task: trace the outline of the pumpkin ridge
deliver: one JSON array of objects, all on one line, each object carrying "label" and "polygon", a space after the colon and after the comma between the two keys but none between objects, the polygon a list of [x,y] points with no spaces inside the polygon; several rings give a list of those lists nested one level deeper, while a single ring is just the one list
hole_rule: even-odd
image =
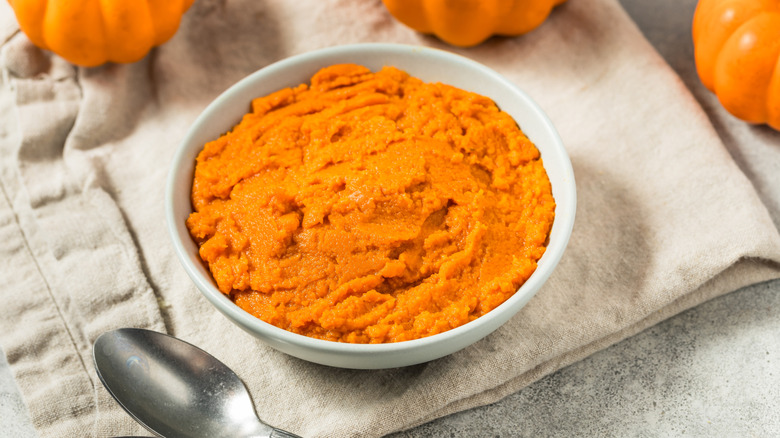
[{"label": "pumpkin ridge", "polygon": [[541,25],[545,21],[552,11],[553,7],[556,5],[555,2],[547,3],[535,3],[526,7],[521,6],[526,6],[515,2],[514,6],[496,28],[496,33],[503,35],[519,35],[527,33]]},{"label": "pumpkin ridge", "polygon": [[[154,5],[163,5],[152,13],[149,0],[7,0],[16,16],[19,27],[36,46],[55,53],[71,63],[87,67],[96,66],[110,61],[126,63],[134,62],[142,58],[153,48],[167,41],[177,30],[182,16],[195,0],[157,0]],[[158,36],[154,23],[156,17],[168,19],[166,31]],[[158,9],[164,17],[155,15]]]},{"label": "pumpkin ridge", "polygon": [[693,19],[692,33],[696,68],[702,84],[715,94],[723,107],[734,116],[750,123],[765,123],[780,131],[780,0],[699,0]]},{"label": "pumpkin ridge", "polygon": [[101,57],[105,57],[108,61],[112,62],[113,60],[107,54],[107,41],[109,36],[106,27],[106,18],[104,9],[103,4],[103,0],[98,0],[100,5],[99,9],[101,18],[98,23],[102,32],[102,36],[101,41],[102,41],[101,48]]},{"label": "pumpkin ridge", "polygon": [[445,42],[455,46],[468,47],[482,43],[492,35],[518,36],[536,28],[547,19],[554,7],[565,2],[567,0],[382,0],[387,9],[398,21],[419,32],[434,34]]},{"label": "pumpkin ridge", "polygon": [[[769,85],[764,62],[747,57],[751,55],[750,51],[743,51],[743,49],[752,49],[759,45],[760,36],[756,35],[756,30],[767,18],[765,13],[760,13],[743,22],[730,36],[723,46],[722,50],[715,67],[715,91],[724,107],[734,116],[752,123],[760,123],[766,121],[767,116],[766,112],[765,101],[761,96],[766,96]],[[780,50],[780,45],[776,46],[775,57]]]},{"label": "pumpkin ridge", "polygon": [[[27,3],[17,0],[8,0],[8,3],[14,12],[20,29],[36,46],[45,48],[46,43],[43,38],[41,26],[41,21],[36,18],[43,15],[40,10],[41,8],[45,9],[47,5],[46,0],[31,0]],[[27,17],[34,17],[32,19]]]},{"label": "pumpkin ridge", "polygon": [[[766,108],[766,123],[776,130],[780,130],[780,50],[776,58],[777,58],[769,78],[769,83],[767,89],[767,97],[765,102]],[[777,17],[776,20],[780,24],[780,2],[778,1],[776,9],[772,14]],[[773,41],[780,41],[780,27],[776,27],[777,31]]]},{"label": "pumpkin ridge", "polygon": [[775,66],[768,90],[768,98],[766,102],[767,108],[767,124],[776,130],[780,130],[780,57],[778,57],[778,61]]}]

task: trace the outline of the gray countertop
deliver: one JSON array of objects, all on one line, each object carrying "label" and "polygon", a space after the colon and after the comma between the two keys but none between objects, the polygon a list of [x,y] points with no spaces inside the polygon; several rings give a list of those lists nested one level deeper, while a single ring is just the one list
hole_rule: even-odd
[{"label": "gray countertop", "polygon": [[[494,404],[458,413],[394,435],[399,437],[460,436],[727,436],[780,436],[780,334],[780,279],[771,282],[750,286],[699,306],[544,378]],[[728,116],[719,106],[716,100],[698,81],[695,70],[690,30],[695,0],[620,0],[642,31],[680,77],[707,112],[735,160],[752,181],[773,217],[776,225],[780,226],[780,134],[767,128],[748,126]],[[3,354],[0,354],[0,438],[27,438],[36,436]]]}]

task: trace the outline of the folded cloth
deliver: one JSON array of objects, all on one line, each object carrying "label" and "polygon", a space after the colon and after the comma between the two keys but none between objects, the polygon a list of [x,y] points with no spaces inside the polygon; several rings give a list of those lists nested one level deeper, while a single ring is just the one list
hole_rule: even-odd
[{"label": "folded cloth", "polygon": [[[0,248],[2,258],[0,340],[41,437],[127,435],[143,431],[110,398],[98,380],[91,359],[91,344],[101,332],[126,325],[169,332],[209,351],[237,372],[252,393],[259,416],[269,423],[305,436],[377,436],[411,427],[457,411],[493,402],[556,370],[706,300],[752,283],[780,277],[780,235],[752,186],[733,161],[699,106],[614,0],[572,0],[558,8],[540,28],[522,37],[494,38],[475,48],[455,49],[398,24],[377,0],[234,1],[197,0],[174,38],[135,64],[80,69],[36,48],[17,29],[8,5],[1,1],[2,81],[0,92]],[[202,298],[175,259],[163,222],[163,188],[174,149],[196,116],[217,95],[243,76],[287,56],[337,44],[378,41],[434,46],[459,53],[492,67],[529,93],[553,119],[570,154],[578,186],[578,212],[570,244],[554,275],[524,309],[493,334],[464,350],[432,362],[400,369],[357,371],[319,366],[276,352],[232,325]]]}]

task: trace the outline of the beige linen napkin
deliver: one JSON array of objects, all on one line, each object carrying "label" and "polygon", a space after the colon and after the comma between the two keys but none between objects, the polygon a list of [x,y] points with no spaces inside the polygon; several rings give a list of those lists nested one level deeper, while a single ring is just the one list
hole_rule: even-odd
[{"label": "beige linen napkin", "polygon": [[[92,366],[91,343],[102,331],[126,325],[170,332],[209,351],[236,370],[253,394],[259,416],[272,424],[309,437],[377,436],[416,425],[444,415],[497,400],[537,379],[705,300],[752,283],[780,277],[780,236],[749,181],[736,166],[687,89],[657,55],[614,0],[572,0],[557,9],[543,26],[522,38],[495,38],[476,48],[455,50],[394,22],[378,0],[235,1],[197,0],[174,39],[136,64],[83,69],[34,48],[16,28],[9,6],[0,1],[2,84],[0,92],[0,299],[3,304],[0,340],[41,437],[122,435],[142,432],[103,390]],[[375,371],[345,370],[316,365],[278,353],[231,325],[200,296],[175,259],[163,222],[163,188],[172,154],[190,124],[211,99],[243,76],[287,56],[331,45],[367,41],[395,42],[435,46],[461,53],[494,68],[530,94],[544,108],[558,128],[573,161],[579,193],[576,223],[569,247],[553,277],[519,314],[487,338],[460,352],[432,362],[406,368]]]}]

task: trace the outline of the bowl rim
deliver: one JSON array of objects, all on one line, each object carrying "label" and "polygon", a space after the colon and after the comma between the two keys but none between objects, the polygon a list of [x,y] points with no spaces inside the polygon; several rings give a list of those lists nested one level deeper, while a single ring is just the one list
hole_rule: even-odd
[{"label": "bowl rim", "polygon": [[[222,313],[243,329],[256,336],[267,337],[281,343],[299,346],[307,350],[337,354],[361,355],[402,352],[412,349],[419,350],[459,337],[468,332],[479,332],[481,327],[493,323],[496,318],[502,319],[497,326],[465,345],[470,345],[498,328],[519,311],[547,280],[563,255],[573,228],[576,205],[576,189],[573,170],[569,156],[557,131],[548,116],[530,96],[512,82],[494,70],[470,58],[437,48],[391,43],[358,43],[334,46],[309,51],[288,57],[268,65],[241,79],[219,95],[199,114],[177,146],[170,165],[164,196],[166,225],[177,257],[188,275],[202,294]],[[428,337],[392,343],[372,344],[360,344],[337,342],[313,338],[282,329],[253,316],[239,307],[217,289],[210,278],[204,278],[196,267],[181,239],[181,227],[186,228],[183,221],[176,217],[174,199],[182,194],[177,192],[177,178],[182,172],[183,164],[192,152],[192,144],[198,127],[205,123],[222,106],[233,99],[251,84],[290,68],[305,60],[327,59],[346,55],[352,57],[364,53],[377,51],[391,53],[414,52],[465,65],[510,89],[539,117],[543,128],[553,141],[548,147],[547,154],[553,153],[554,159],[565,176],[566,187],[553,186],[553,190],[571,194],[562,200],[563,206],[556,198],[556,214],[550,234],[549,244],[536,269],[511,297],[485,315],[458,327]],[[436,359],[434,357],[411,364]],[[189,238],[189,231],[185,229],[185,235]],[[556,239],[551,238],[556,230]]]}]

